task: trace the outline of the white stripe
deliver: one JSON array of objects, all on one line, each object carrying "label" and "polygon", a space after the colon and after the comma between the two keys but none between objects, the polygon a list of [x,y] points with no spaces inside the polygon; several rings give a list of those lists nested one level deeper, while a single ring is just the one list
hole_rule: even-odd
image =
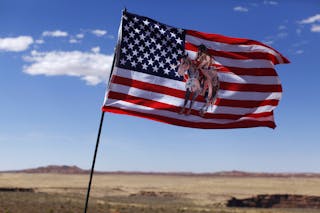
[{"label": "white stripe", "polygon": [[140,81],[154,84],[171,88],[185,91],[185,82],[175,80],[171,79],[148,74],[140,72],[129,70],[121,68],[115,67],[114,70],[114,75],[115,75],[126,78]]},{"label": "white stripe", "polygon": [[[183,107],[184,99],[160,93],[152,92],[136,88],[114,83],[110,86],[110,90],[116,92],[150,100],[172,105],[178,107]],[[233,107],[221,106],[214,105],[208,108],[208,113],[223,114],[231,114],[242,115],[254,113],[269,112],[271,111],[276,107],[268,105],[252,108]],[[204,103],[202,102],[195,101],[192,109],[199,110],[203,107]]]},{"label": "white stripe", "polygon": [[[116,75],[122,77],[140,81],[143,82],[150,83],[175,89],[185,91],[185,82],[164,78],[139,72],[124,69],[115,67],[113,75]],[[276,99],[280,100],[282,93],[280,92],[251,92],[237,91],[221,90],[221,88],[218,92],[218,96],[219,98],[235,100],[257,100],[255,101],[261,100]],[[249,81],[252,76],[239,76],[239,78],[243,78]],[[229,74],[231,79],[238,75]],[[224,73],[222,78],[227,78]],[[254,82],[259,83],[255,80],[249,82]],[[225,80],[228,82],[233,82],[230,80]],[[241,82],[235,82],[238,83],[243,83]],[[220,78],[220,72],[219,75]]]},{"label": "white stripe", "polygon": [[245,83],[249,84],[253,84],[272,85],[279,85],[280,83],[279,77],[275,76],[255,76],[241,75],[237,75],[233,73],[225,72],[218,72],[219,80],[225,82],[236,83],[240,83],[245,84]]},{"label": "white stripe", "polygon": [[194,115],[188,115],[188,116],[165,110],[160,110],[149,107],[138,105],[124,101],[121,100],[109,99],[106,104],[106,106],[110,106],[122,109],[126,109],[131,110],[137,112],[148,113],[146,114],[157,115],[172,118],[184,121],[193,122],[215,123],[220,124],[228,124],[236,122],[242,120],[250,120],[269,121],[273,121],[273,116],[262,117],[258,119],[256,118],[245,117],[237,120],[223,119],[209,119]]},{"label": "white stripe", "polygon": [[[217,65],[232,67],[247,68],[274,68],[274,64],[270,60],[258,59],[234,59],[216,56],[214,58]],[[187,50],[186,51],[191,59],[195,59],[197,54],[195,51]]]},{"label": "white stripe", "polygon": [[189,42],[197,46],[201,44],[203,44],[207,47],[218,51],[237,52],[263,52],[271,54],[275,56],[279,62],[279,63],[283,63],[283,61],[281,55],[274,51],[274,50],[261,45],[251,44],[253,45],[245,45],[229,44],[218,42],[208,40],[189,35],[186,35],[185,41]]}]

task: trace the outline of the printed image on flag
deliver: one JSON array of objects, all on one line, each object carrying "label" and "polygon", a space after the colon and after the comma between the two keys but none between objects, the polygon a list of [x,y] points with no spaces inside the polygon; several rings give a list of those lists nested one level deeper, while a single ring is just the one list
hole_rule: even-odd
[{"label": "printed image on flag", "polygon": [[172,27],[158,22],[149,18],[125,12],[122,17],[115,63],[110,78],[102,110],[108,112],[131,115],[176,125],[195,128],[215,129],[257,127],[261,126],[275,128],[273,111],[281,99],[282,89],[280,81],[274,67],[277,64],[290,62],[274,49],[260,42],[253,40],[227,37],[222,35],[206,33]]}]

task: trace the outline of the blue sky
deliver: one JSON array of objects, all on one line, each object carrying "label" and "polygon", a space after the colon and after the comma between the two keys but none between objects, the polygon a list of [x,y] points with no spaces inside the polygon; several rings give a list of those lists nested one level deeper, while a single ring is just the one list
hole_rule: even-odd
[{"label": "blue sky", "polygon": [[4,0],[0,1],[0,68],[1,72],[0,85],[1,108],[0,113],[0,170],[20,169],[55,164],[62,165],[76,165],[83,168],[90,168],[106,85],[106,79],[110,68],[122,10],[126,6],[128,11],[152,18],[164,23],[182,28],[246,38],[262,41],[277,49],[290,60],[292,64],[276,66],[283,86],[283,97],[275,112],[277,129],[260,128],[225,130],[201,130],[173,126],[133,117],[106,113],[96,165],[96,170],[159,171],[177,171],[210,172],[225,170],[235,170],[277,172],[320,172],[320,147],[319,114],[320,100],[317,93],[320,89],[319,79],[320,21],[320,5],[318,0],[298,1],[299,0],[202,1],[197,4],[192,1],[95,1],[31,0],[27,1]]}]

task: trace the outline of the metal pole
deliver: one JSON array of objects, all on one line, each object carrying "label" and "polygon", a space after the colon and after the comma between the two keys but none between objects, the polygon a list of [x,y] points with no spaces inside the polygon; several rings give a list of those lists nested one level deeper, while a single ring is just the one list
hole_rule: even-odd
[{"label": "metal pole", "polygon": [[94,171],[94,169],[96,158],[98,148],[100,139],[101,132],[104,116],[105,111],[102,111],[100,122],[98,133],[95,149],[92,165],[90,174],[90,178],[89,180],[87,192],[84,213],[87,213],[88,204],[91,187],[91,184]]}]

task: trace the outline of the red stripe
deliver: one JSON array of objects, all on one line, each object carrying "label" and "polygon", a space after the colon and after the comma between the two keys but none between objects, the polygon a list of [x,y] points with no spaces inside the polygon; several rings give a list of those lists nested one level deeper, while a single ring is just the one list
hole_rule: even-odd
[{"label": "red stripe", "polygon": [[[168,95],[179,98],[184,99],[185,95],[185,91],[183,91],[163,86],[160,86],[148,83],[130,79],[118,76],[114,76],[112,80],[112,83],[114,83],[137,88],[149,91],[163,94]],[[273,106],[277,106],[279,101],[280,100],[274,99],[257,101],[251,100],[235,100],[223,99],[217,98],[216,102],[215,104],[219,106],[241,107],[248,108],[263,106],[269,105]],[[205,102],[204,98],[202,96],[198,96],[196,100],[200,102]]]},{"label": "red stripe", "polygon": [[192,30],[186,30],[186,34],[197,37],[203,39],[217,42],[235,45],[258,45],[271,49],[277,53],[279,54],[283,61],[283,63],[290,63],[288,59],[283,56],[276,50],[260,42],[249,39],[237,38],[229,37],[217,34],[215,34],[199,32]]},{"label": "red stripe", "polygon": [[[133,96],[126,94],[110,91],[108,95],[108,98],[117,100],[121,100],[130,103],[134,104],[148,107],[160,110],[164,110],[172,112],[177,113],[181,110],[181,107],[179,107],[165,103],[160,102],[146,99],[144,98]],[[243,115],[239,114],[230,114],[206,113],[203,118],[212,119],[226,119],[237,120],[243,117],[261,118],[273,115],[273,112],[266,112],[262,113],[248,114]],[[198,116],[200,111],[192,109],[191,114],[194,115]]]},{"label": "red stripe", "polygon": [[102,106],[102,111],[115,113],[118,114],[123,114],[135,116],[157,121],[169,124],[181,126],[186,127],[196,128],[209,129],[215,128],[216,129],[242,128],[255,127],[259,127],[263,126],[273,128],[273,129],[276,127],[274,122],[272,121],[265,121],[245,120],[227,124],[203,123],[205,122],[193,122],[180,120],[172,118],[170,118],[158,115],[152,115],[145,113],[137,112],[130,110],[122,109],[109,106]]},{"label": "red stripe", "polygon": [[[278,64],[278,59],[272,54],[264,52],[235,52],[219,51],[211,49],[209,49],[208,52],[210,55],[215,56],[223,57],[241,60],[252,59],[264,59],[269,60],[273,62],[273,64]],[[185,49],[197,52],[198,48],[197,46],[191,43],[185,43]]]},{"label": "red stripe", "polygon": [[[151,90],[154,92],[161,93],[170,94],[168,95],[175,94],[179,94],[179,97],[184,97],[184,91],[179,90],[167,87],[139,81],[122,77],[118,76],[114,76],[112,83],[124,84],[125,85],[138,88],[140,89]],[[271,85],[249,84],[243,84],[224,82],[220,81],[220,88],[225,90],[236,91],[241,91],[262,92],[280,92],[283,90],[282,89],[281,85]]]},{"label": "red stripe", "polygon": [[229,72],[233,73],[237,75],[241,75],[258,76],[278,76],[275,70],[276,69],[268,68],[245,68],[233,67],[223,66],[219,66],[215,65],[219,68],[219,72]]},{"label": "red stripe", "polygon": [[222,106],[235,107],[252,108],[258,107],[261,106],[266,106],[268,105],[273,106],[277,106],[279,102],[279,100],[274,99],[258,101],[241,100],[237,100],[223,99],[217,98],[215,105]]},{"label": "red stripe", "polygon": [[242,91],[261,92],[282,92],[282,88],[281,85],[270,85],[252,84],[244,84],[234,83],[224,82],[220,81],[220,88],[224,90],[238,91]]}]

